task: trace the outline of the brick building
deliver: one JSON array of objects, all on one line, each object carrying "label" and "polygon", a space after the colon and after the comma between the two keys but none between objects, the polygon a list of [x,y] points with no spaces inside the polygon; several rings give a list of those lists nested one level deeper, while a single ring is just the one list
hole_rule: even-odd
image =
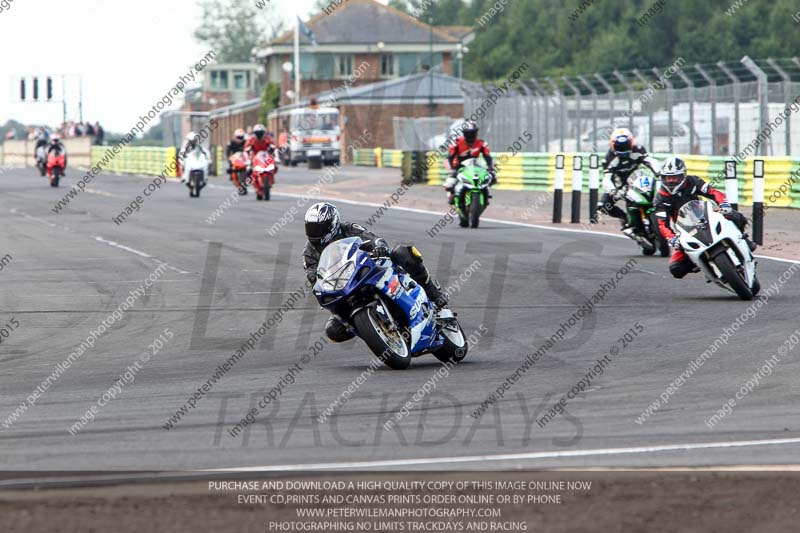
[{"label": "brick building", "polygon": [[[300,43],[301,98],[331,90],[347,81],[355,86],[400,78],[429,69],[451,76],[460,77],[464,46],[474,38],[473,28],[463,26],[430,26],[411,16],[373,0],[348,0],[338,3],[334,0],[321,12],[309,20],[306,25],[315,35],[315,45],[301,32]],[[255,54],[264,67],[267,81],[281,83],[282,106],[291,102],[286,93],[294,88],[293,73],[284,71],[283,64],[293,62],[293,31],[289,31],[273,40]]]}]

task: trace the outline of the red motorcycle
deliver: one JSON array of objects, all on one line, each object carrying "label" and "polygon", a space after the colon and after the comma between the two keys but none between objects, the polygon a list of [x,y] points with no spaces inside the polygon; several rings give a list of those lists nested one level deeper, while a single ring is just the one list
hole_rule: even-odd
[{"label": "red motorcycle", "polygon": [[47,161],[47,172],[50,182],[51,187],[58,187],[60,178],[63,177],[65,168],[66,158],[64,151],[60,149],[56,149],[48,154]]},{"label": "red motorcycle", "polygon": [[256,192],[256,200],[270,200],[270,190],[274,183],[274,177],[277,171],[277,167],[273,157],[268,151],[262,151],[257,153],[253,159],[252,166],[252,178]]},{"label": "red motorcycle", "polygon": [[247,186],[250,181],[246,178],[249,161],[246,155],[242,152],[236,152],[230,156],[231,174],[232,180],[239,191],[240,195],[247,195]]}]

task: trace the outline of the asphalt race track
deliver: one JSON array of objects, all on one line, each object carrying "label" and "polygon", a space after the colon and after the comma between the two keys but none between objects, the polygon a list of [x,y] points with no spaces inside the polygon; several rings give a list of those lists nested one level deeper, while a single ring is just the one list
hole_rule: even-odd
[{"label": "asphalt race track", "polygon": [[[628,239],[484,221],[477,231],[450,226],[434,238],[426,234],[440,215],[412,211],[402,200],[370,228],[394,243],[415,241],[443,285],[452,287],[451,305],[474,344],[466,360],[430,385],[441,364],[430,354],[414,360],[406,372],[381,367],[365,377],[347,403],[323,423],[317,417],[370,367],[371,354],[359,339],[338,345],[319,343],[327,317],[308,293],[168,430],[163,426],[236,350],[304,284],[302,214],[311,202],[280,194],[280,181],[314,184],[321,174],[299,169],[282,169],[271,202],[256,202],[252,191],[210,224],[206,220],[234,191],[228,180],[215,179],[199,199],[190,199],[186,187],[171,181],[145,200],[140,210],[118,226],[112,221],[153,178],[101,175],[59,215],[50,210],[80,176],[74,168],[59,189],[52,189],[29,168],[0,174],[0,256],[12,256],[0,270],[0,324],[19,323],[0,346],[0,467],[4,470],[171,470],[233,468],[355,468],[432,469],[764,465],[795,464],[800,453],[799,350],[784,353],[778,365],[711,430],[705,422],[753,376],[799,326],[800,276],[791,278],[669,397],[669,401],[641,425],[635,419],[750,306],[695,275],[679,283],[668,275],[666,259],[641,257]],[[630,271],[480,418],[469,416],[483,401],[628,262]],[[127,310],[9,426],[8,416],[162,264],[159,278]],[[98,401],[166,329],[171,337],[74,436],[69,430]],[[541,427],[535,422],[613,349],[617,350],[602,372],[566,405],[566,412]],[[260,411],[255,423],[232,437],[229,432],[283,378],[279,399]],[[762,287],[773,285],[793,263],[762,259],[759,265]],[[391,430],[382,427],[427,381],[429,390]],[[344,218],[365,224],[376,207],[339,203]],[[294,206],[300,215],[271,238],[266,230]],[[620,339],[638,324],[641,331],[623,348]],[[288,384],[287,369],[299,363],[303,367]]]}]

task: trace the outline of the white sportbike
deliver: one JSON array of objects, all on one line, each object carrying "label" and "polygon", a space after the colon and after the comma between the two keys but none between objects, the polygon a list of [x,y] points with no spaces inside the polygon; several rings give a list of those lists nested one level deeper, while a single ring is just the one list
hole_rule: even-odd
[{"label": "white sportbike", "polygon": [[676,226],[681,248],[691,261],[701,269],[708,280],[736,294],[743,300],[751,300],[760,290],[760,284],[756,276],[756,262],[745,238],[735,224],[724,216],[715,202],[694,200],[681,207],[676,222]]},{"label": "white sportbike", "polygon": [[188,179],[186,183],[190,191],[190,197],[199,197],[201,189],[206,185],[206,175],[208,170],[209,162],[205,152],[199,146],[187,152],[184,163],[184,175],[188,175]]}]

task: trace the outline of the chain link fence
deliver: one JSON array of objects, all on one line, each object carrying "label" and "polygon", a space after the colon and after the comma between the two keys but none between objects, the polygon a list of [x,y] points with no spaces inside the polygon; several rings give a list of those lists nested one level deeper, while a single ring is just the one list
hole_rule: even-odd
[{"label": "chain link fence", "polygon": [[[605,151],[613,128],[624,127],[632,130],[637,141],[651,152],[733,156],[747,150],[746,155],[800,155],[800,60],[796,58],[756,61],[746,57],[739,62],[689,66],[681,57],[670,67],[568,77],[520,80],[513,91],[499,98],[479,121],[481,136],[496,150],[502,151],[527,130],[533,137],[524,150],[536,152],[558,152]],[[465,95],[465,116],[480,107],[492,93],[493,86],[485,86],[482,91],[471,91]],[[431,136],[429,126],[416,119],[413,126],[424,129],[424,136]],[[403,129],[407,131],[413,122],[404,122]]]}]

